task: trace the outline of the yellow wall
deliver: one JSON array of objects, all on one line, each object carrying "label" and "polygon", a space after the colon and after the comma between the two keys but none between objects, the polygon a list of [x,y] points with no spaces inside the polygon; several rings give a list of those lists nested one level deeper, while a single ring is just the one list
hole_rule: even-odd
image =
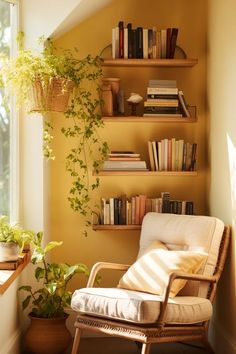
[{"label": "yellow wall", "polygon": [[236,141],[235,115],[236,59],[236,47],[234,41],[236,33],[236,24],[235,20],[236,4],[235,0],[211,0],[209,3],[209,26],[208,35],[209,39],[208,76],[208,100],[210,123],[209,129],[210,133],[210,150],[211,172],[209,176],[210,204],[211,214],[215,215],[223,219],[225,223],[232,225],[233,231],[233,236],[231,244],[229,258],[220,285],[215,308],[216,309],[213,323],[212,340],[216,349],[216,353],[223,353],[232,354],[236,352],[236,296],[235,292],[236,284],[235,259],[235,241],[234,236],[235,232],[236,212]]},{"label": "yellow wall", "polygon": [[[143,69],[131,68],[122,70],[114,69],[106,69],[105,75],[121,77],[121,82],[127,96],[132,92],[138,92],[144,95],[148,79],[176,79],[179,88],[183,89],[188,102],[198,106],[198,122],[194,124],[153,124],[149,123],[141,124],[135,123],[121,124],[107,123],[105,128],[101,133],[102,137],[107,140],[112,149],[131,149],[141,153],[143,159],[148,159],[147,146],[147,141],[173,137],[184,138],[187,142],[198,142],[198,159],[197,164],[199,173],[197,177],[162,178],[158,177],[105,177],[101,179],[102,185],[98,192],[93,194],[95,198],[113,196],[123,193],[130,195],[141,193],[145,193],[151,196],[159,196],[161,191],[170,191],[173,198],[194,200],[197,214],[205,214],[209,210],[206,203],[205,180],[205,115],[206,39],[206,2],[202,0],[198,1],[180,0],[148,0],[144,1],[130,0],[115,0],[105,8],[56,41],[59,46],[66,48],[78,47],[81,58],[89,53],[96,55],[111,41],[111,28],[116,26],[119,20],[132,23],[134,27],[139,25],[145,27],[156,26],[160,28],[169,27],[179,27],[179,33],[178,43],[186,52],[188,57],[199,58],[199,64],[193,68],[168,68]],[[129,263],[135,259],[138,250],[139,232],[96,232],[90,231],[87,239],[82,235],[83,227],[83,221],[80,216],[71,210],[67,201],[67,195],[70,185],[70,178],[65,173],[64,159],[68,151],[69,143],[60,133],[60,129],[65,121],[63,117],[54,115],[53,119],[55,124],[54,150],[56,155],[56,160],[47,166],[49,181],[48,188],[47,232],[50,238],[64,241],[64,246],[53,253],[56,260],[72,262],[84,262],[90,266],[95,262],[99,260]],[[106,272],[103,276],[103,284],[107,285],[112,279],[114,284],[118,279]],[[85,285],[85,280],[81,278],[73,282],[72,287]]]}]

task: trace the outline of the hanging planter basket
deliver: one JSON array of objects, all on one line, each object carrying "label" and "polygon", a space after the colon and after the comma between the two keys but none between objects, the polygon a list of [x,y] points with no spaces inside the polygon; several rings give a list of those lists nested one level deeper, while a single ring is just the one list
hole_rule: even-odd
[{"label": "hanging planter basket", "polygon": [[65,112],[68,106],[69,99],[74,87],[74,83],[70,80],[58,77],[54,77],[49,79],[46,83],[40,80],[36,80],[32,86],[31,92],[30,105],[29,112],[48,112],[52,111],[57,112]]}]

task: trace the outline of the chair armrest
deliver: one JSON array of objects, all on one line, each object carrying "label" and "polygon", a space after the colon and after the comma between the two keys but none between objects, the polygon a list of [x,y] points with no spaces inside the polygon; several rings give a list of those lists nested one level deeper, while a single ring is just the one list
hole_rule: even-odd
[{"label": "chair armrest", "polygon": [[104,262],[99,262],[95,264],[94,264],[91,270],[89,278],[87,283],[87,287],[93,287],[96,276],[98,272],[102,269],[111,269],[115,270],[126,271],[130,266],[130,265],[114,263]]},{"label": "chair armrest", "polygon": [[218,279],[216,276],[205,276],[201,274],[197,274],[179,273],[171,273],[169,277],[169,281],[166,288],[165,292],[164,299],[160,313],[158,320],[158,322],[160,326],[164,325],[164,320],[167,306],[170,292],[173,282],[176,279],[184,279],[194,281],[202,281],[212,283],[216,283]]}]

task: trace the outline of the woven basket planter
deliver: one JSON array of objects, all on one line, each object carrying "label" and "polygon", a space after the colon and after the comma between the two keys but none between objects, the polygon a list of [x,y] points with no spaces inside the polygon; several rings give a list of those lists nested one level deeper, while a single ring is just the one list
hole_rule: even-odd
[{"label": "woven basket planter", "polygon": [[58,112],[64,112],[67,108],[70,96],[72,92],[74,85],[72,81],[61,78],[53,77],[46,84],[39,80],[36,80],[31,90],[30,108],[29,111],[32,112],[47,112],[51,111]]}]

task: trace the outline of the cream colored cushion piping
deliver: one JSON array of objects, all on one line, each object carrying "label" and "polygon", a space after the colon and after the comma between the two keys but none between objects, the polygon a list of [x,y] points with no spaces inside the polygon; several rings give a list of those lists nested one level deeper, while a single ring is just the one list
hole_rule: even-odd
[{"label": "cream colored cushion piping", "polygon": [[[171,251],[158,248],[154,248],[149,251],[144,253],[128,270],[119,281],[118,287],[121,288],[145,292],[158,295],[164,295],[165,290],[168,283],[170,274],[174,272],[194,273],[196,273],[200,268],[207,256],[204,252],[182,251]],[[180,279],[176,279],[173,283],[170,294],[170,297],[174,297],[183,288],[186,283],[186,280]]]}]

